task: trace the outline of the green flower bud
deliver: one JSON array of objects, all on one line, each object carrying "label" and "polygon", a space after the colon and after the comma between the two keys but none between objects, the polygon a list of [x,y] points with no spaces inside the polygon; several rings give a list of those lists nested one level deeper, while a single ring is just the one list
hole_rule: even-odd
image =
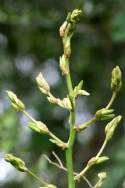
[{"label": "green flower bud", "polygon": [[118,92],[119,92],[120,88],[121,90],[122,82],[122,73],[119,67],[120,66],[116,66],[112,71],[111,83],[111,87],[113,91]]},{"label": "green flower bud", "polygon": [[67,25],[67,21],[65,21],[61,26],[59,30],[60,36],[60,37],[64,37],[65,32]]},{"label": "green flower bud", "polygon": [[90,95],[87,91],[83,90],[82,91],[83,81],[79,81],[81,82],[76,86],[75,87],[73,93],[74,91],[74,97],[77,97],[79,95],[83,95],[87,96]]},{"label": "green flower bud", "polygon": [[40,74],[36,77],[36,81],[39,88],[42,93],[47,94],[48,94],[49,91],[50,93],[50,89],[49,85],[43,76],[42,73],[38,73]]},{"label": "green flower bud", "polygon": [[90,166],[92,166],[96,164],[99,164],[108,160],[110,159],[106,156],[101,156],[103,157],[93,157],[89,160],[87,165]]},{"label": "green flower bud", "polygon": [[108,141],[112,138],[115,130],[122,118],[123,117],[119,115],[119,116],[116,117],[106,125],[105,129],[106,139]]},{"label": "green flower bud", "polygon": [[22,159],[18,158],[11,154],[6,154],[4,158],[5,160],[6,161],[10,163],[18,170],[22,172],[27,172],[28,169],[27,168],[24,161]]},{"label": "green flower bud", "polygon": [[47,99],[50,103],[59,105],[60,106],[63,108],[65,108],[69,110],[73,109],[72,108],[71,103],[69,99],[70,98],[65,98],[62,100],[58,98],[56,98],[52,95],[50,94],[48,98],[47,96]]},{"label": "green flower bud", "polygon": [[73,109],[72,108],[71,102],[70,102],[69,98],[64,98],[63,100],[58,103],[58,104],[64,108],[68,109],[69,110]]},{"label": "green flower bud", "polygon": [[54,144],[55,144],[63,149],[66,149],[67,148],[67,144],[63,142],[53,139],[49,139],[51,143],[52,142]]},{"label": "green flower bud", "polygon": [[50,94],[48,98],[47,96],[47,100],[52,104],[58,104],[58,101],[61,99],[56,98],[52,95]]},{"label": "green flower bud", "polygon": [[96,188],[101,188],[104,181],[107,177],[107,174],[104,172],[102,172],[98,174],[99,180],[95,186],[93,187]]},{"label": "green flower bud", "polygon": [[64,38],[66,36],[67,36],[71,37],[74,31],[75,26],[76,24],[79,20],[80,14],[81,16],[82,11],[78,9],[73,10],[72,12],[68,13],[66,20],[61,26],[59,30],[60,36]]},{"label": "green flower bud", "polygon": [[70,16],[70,21],[74,23],[78,22],[79,20],[79,18],[82,13],[82,11],[78,9],[74,9],[76,10],[73,10]]},{"label": "green flower bud", "polygon": [[109,109],[103,108],[99,110],[98,110],[95,115],[96,119],[99,120],[107,120],[112,118],[116,115],[113,114],[114,110],[115,109]]},{"label": "green flower bud", "polygon": [[12,106],[18,111],[24,111],[25,110],[25,106],[23,102],[19,99],[17,98],[16,94],[11,91],[6,91],[10,100]]},{"label": "green flower bud", "polygon": [[28,127],[32,129],[32,130],[41,134],[41,133],[44,134],[48,134],[49,133],[49,129],[47,127],[44,123],[40,121],[36,121],[36,123],[32,122],[30,122]]},{"label": "green flower bud", "polygon": [[107,177],[107,176],[106,172],[100,172],[98,175],[98,177],[102,180],[106,179]]},{"label": "green flower bud", "polygon": [[60,68],[62,72],[62,75],[67,75],[69,73],[69,69],[66,62],[66,61],[64,54],[61,58],[60,56]]}]

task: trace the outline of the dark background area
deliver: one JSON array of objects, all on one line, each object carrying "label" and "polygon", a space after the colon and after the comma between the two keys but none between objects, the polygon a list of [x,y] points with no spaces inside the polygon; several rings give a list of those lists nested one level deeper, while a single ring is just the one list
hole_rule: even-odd
[{"label": "dark background area", "polygon": [[[41,94],[36,85],[35,78],[40,71],[41,71],[50,85],[53,92],[56,96],[62,97],[66,96],[67,92],[65,81],[60,72],[59,67],[59,57],[63,52],[62,44],[58,31],[68,12],[76,8],[83,9],[83,14],[78,25],[75,35],[72,41],[72,47],[71,70],[74,85],[83,79],[84,83],[84,87],[91,95],[88,97],[80,97],[77,101],[76,123],[81,123],[91,118],[96,111],[107,104],[111,96],[110,81],[111,71],[114,66],[119,65],[123,73],[123,86],[114,105],[117,114],[123,114],[123,121],[116,131],[112,140],[108,145],[105,152],[112,160],[98,167],[93,168],[88,172],[87,177],[94,183],[97,179],[97,173],[101,171],[107,171],[108,177],[104,184],[103,188],[125,188],[125,145],[124,130],[125,98],[125,76],[124,72],[125,68],[125,1],[121,0],[76,0],[62,0],[64,1],[56,0],[20,0],[16,1],[12,0],[0,0],[0,188],[28,188],[39,187],[38,183],[28,176],[17,171],[2,159],[5,153],[13,153],[17,156],[25,160],[29,168],[49,181],[57,184],[59,188],[66,188],[67,186],[65,173],[55,167],[49,165],[47,161],[43,158],[43,154],[48,155],[52,160],[53,158],[51,151],[55,151],[65,164],[65,159],[64,152],[59,150],[55,145],[51,144],[46,136],[42,136],[29,130],[27,126],[28,119],[20,113],[18,113],[11,107],[5,92],[7,90],[13,90],[25,103],[28,111],[37,119],[45,122],[52,131],[61,138],[66,141],[69,133],[68,124],[68,113],[64,110],[47,102],[45,96]],[[74,148],[74,170],[80,171],[89,159],[96,154],[104,139],[104,128],[107,122],[96,123],[96,124],[82,132],[77,136]],[[87,187],[86,182],[82,181],[76,187]]]}]

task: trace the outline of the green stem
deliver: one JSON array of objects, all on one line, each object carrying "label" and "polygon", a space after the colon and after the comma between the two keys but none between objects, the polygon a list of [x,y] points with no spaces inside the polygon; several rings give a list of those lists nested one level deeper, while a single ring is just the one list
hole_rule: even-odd
[{"label": "green stem", "polygon": [[[72,105],[72,110],[70,112],[70,133],[68,143],[68,147],[66,151],[66,164],[68,172],[68,188],[75,188],[75,184],[73,170],[73,158],[72,160],[73,147],[75,136],[75,132],[74,128],[75,124],[75,101],[73,95],[73,88],[71,79],[70,72],[66,75],[67,88],[68,88],[69,97]],[[67,63],[69,67],[69,62],[67,62]]]},{"label": "green stem", "polygon": [[27,173],[38,181],[39,181],[41,185],[47,186],[48,184],[48,183],[37,176],[32,172],[32,171],[28,170]]},{"label": "green stem", "polygon": [[25,109],[23,112],[32,122],[36,123],[37,122]]},{"label": "green stem", "polygon": [[107,106],[106,105],[106,109],[109,109],[113,103],[116,97],[117,93],[115,92],[113,92],[112,96]]},{"label": "green stem", "polygon": [[106,146],[107,142],[107,140],[105,139],[102,146],[101,147],[99,151],[96,156],[96,157],[100,157]]}]

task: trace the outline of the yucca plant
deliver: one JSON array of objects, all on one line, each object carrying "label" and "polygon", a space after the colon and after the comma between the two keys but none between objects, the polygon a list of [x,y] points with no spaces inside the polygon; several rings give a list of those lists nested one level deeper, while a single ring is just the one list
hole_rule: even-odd
[{"label": "yucca plant", "polygon": [[[41,73],[36,77],[36,82],[40,91],[46,96],[47,100],[51,103],[59,106],[69,111],[69,137],[66,143],[59,138],[51,132],[46,124],[40,121],[34,119],[26,110],[25,104],[17,97],[15,93],[11,91],[7,91],[10,101],[12,105],[16,110],[21,112],[25,114],[29,119],[29,126],[32,130],[37,132],[42,135],[45,134],[49,137],[50,142],[57,145],[61,149],[63,150],[66,157],[66,166],[63,165],[60,158],[54,153],[53,153],[58,163],[52,161],[46,156],[45,156],[49,163],[50,163],[67,172],[68,185],[66,186],[69,188],[76,188],[76,182],[82,179],[87,183],[89,187],[94,188],[100,188],[104,181],[107,176],[106,172],[100,172],[98,175],[98,181],[94,186],[87,178],[87,171],[91,169],[92,166],[97,165],[106,161],[109,160],[109,157],[104,155],[103,152],[105,148],[108,143],[112,138],[115,130],[122,118],[121,115],[115,116],[112,106],[113,103],[116,98],[117,94],[120,90],[122,85],[122,74],[120,68],[117,66],[113,69],[111,79],[111,85],[112,95],[110,100],[106,107],[100,109],[94,114],[93,118],[83,124],[77,125],[75,123],[76,99],[81,95],[85,96],[89,96],[89,94],[83,87],[83,81],[80,81],[74,88],[72,81],[70,73],[70,68],[71,46],[71,40],[74,34],[75,28],[80,16],[83,11],[76,9],[71,12],[67,15],[66,19],[59,29],[59,33],[63,43],[63,47],[64,51],[62,56],[60,57],[59,64],[62,74],[65,78],[68,92],[66,96],[62,99],[55,97],[52,93],[49,85]],[[93,125],[96,121],[103,121],[106,120],[111,120],[105,127],[105,137],[104,141],[97,154],[95,155],[88,161],[86,166],[79,172],[74,172],[73,165],[73,148],[76,134],[79,134],[80,131],[85,131],[88,127]],[[5,160],[11,163],[18,171],[25,172],[37,179],[42,187],[47,188],[56,188],[56,185],[51,184],[47,182],[41,178],[37,177],[31,170],[29,170],[25,162],[11,154],[5,154]]]}]

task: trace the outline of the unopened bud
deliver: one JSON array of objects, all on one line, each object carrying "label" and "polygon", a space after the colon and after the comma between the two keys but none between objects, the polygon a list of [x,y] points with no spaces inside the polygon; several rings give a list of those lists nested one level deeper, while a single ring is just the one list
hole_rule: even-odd
[{"label": "unopened bud", "polygon": [[108,141],[113,137],[114,133],[114,132],[116,128],[119,124],[120,120],[121,122],[122,116],[121,117],[120,115],[116,117],[106,125],[105,129],[106,139]]},{"label": "unopened bud", "polygon": [[10,91],[6,91],[8,95],[11,102],[11,105],[18,111],[24,111],[25,110],[25,106],[23,102],[19,99],[18,98],[14,92]]},{"label": "unopened bud", "polygon": [[44,134],[48,134],[49,133],[49,129],[47,127],[44,123],[40,121],[36,121],[36,123],[32,122],[29,123],[29,129],[30,127],[33,131]]},{"label": "unopened bud", "polygon": [[49,95],[49,97],[47,97],[47,99],[50,103],[59,105],[60,106],[69,110],[73,109],[72,108],[71,103],[69,99],[70,98],[65,98],[62,100],[58,98],[56,98],[52,95]]},{"label": "unopened bud", "polygon": [[81,95],[88,96],[91,94],[84,90],[79,90],[77,93],[77,95]]},{"label": "unopened bud", "polygon": [[59,102],[59,105],[69,110],[73,109],[72,108],[71,102],[70,102],[69,98],[64,98],[63,100]]},{"label": "unopened bud", "polygon": [[42,93],[47,94],[49,94],[47,93],[51,90],[50,89],[49,85],[43,76],[42,73],[38,73],[40,74],[36,77],[36,81],[39,88]]},{"label": "unopened bud", "polygon": [[51,142],[55,144],[63,149],[66,149],[67,148],[67,144],[61,141],[60,141],[53,139],[49,139],[50,141]]},{"label": "unopened bud", "polygon": [[67,24],[67,21],[65,21],[61,26],[59,30],[60,36],[60,37],[64,37],[65,32]]},{"label": "unopened bud", "polygon": [[61,58],[60,56],[60,68],[62,72],[62,75],[67,75],[69,73],[69,69],[66,62],[66,61],[64,54]]},{"label": "unopened bud", "polygon": [[116,115],[113,114],[114,110],[115,109],[109,109],[103,108],[99,110],[98,110],[95,115],[96,119],[101,120],[106,120],[111,119]]},{"label": "unopened bud", "polygon": [[58,98],[55,98],[55,97],[51,95],[52,96],[47,97],[47,99],[50,103],[54,104],[58,104]]},{"label": "unopened bud", "polygon": [[120,88],[121,90],[122,82],[122,73],[119,67],[120,66],[116,66],[112,71],[111,83],[111,87],[113,91],[118,92],[119,92]]},{"label": "unopened bud", "polygon": [[104,181],[107,177],[107,174],[104,172],[102,172],[98,174],[99,180],[95,186],[93,187],[96,188],[101,188]]},{"label": "unopened bud", "polygon": [[83,95],[87,96],[90,95],[87,91],[83,90],[82,91],[83,81],[79,81],[81,82],[76,86],[75,87],[73,93],[74,93],[74,97],[77,97],[79,95]]},{"label": "unopened bud", "polygon": [[100,172],[98,175],[99,178],[103,180],[107,178],[107,176],[106,172]]},{"label": "unopened bud", "polygon": [[75,22],[75,23],[79,21],[79,18],[82,13],[82,11],[78,9],[74,9],[76,10],[73,10],[71,14],[70,19],[71,22]]},{"label": "unopened bud", "polygon": [[28,169],[27,168],[24,161],[22,159],[18,158],[11,154],[6,154],[4,158],[5,160],[6,161],[10,163],[18,170],[22,172],[27,172]]},{"label": "unopened bud", "polygon": [[66,58],[70,58],[71,54],[71,44],[70,37],[68,37],[64,40],[63,44],[64,42],[64,54]]},{"label": "unopened bud", "polygon": [[92,166],[96,164],[99,164],[108,160],[110,159],[106,156],[101,156],[103,157],[93,157],[89,160],[87,165],[90,166]]}]

